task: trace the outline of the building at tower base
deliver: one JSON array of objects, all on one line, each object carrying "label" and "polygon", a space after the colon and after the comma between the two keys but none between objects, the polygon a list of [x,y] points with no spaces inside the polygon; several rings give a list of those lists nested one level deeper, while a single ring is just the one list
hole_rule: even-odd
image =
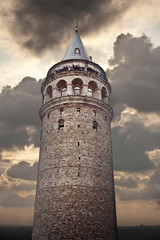
[{"label": "building at tower base", "polygon": [[111,93],[111,89],[103,69],[97,64],[90,60],[77,31],[62,61],[56,64],[49,70],[46,78],[42,85],[43,104],[40,110],[40,115],[42,122],[40,153],[36,197],[35,206],[33,236],[33,240],[69,240],[73,239],[78,240],[117,240],[116,227],[115,198],[114,189],[111,140],[111,131],[110,124],[113,114],[113,112],[109,104],[109,98]]}]

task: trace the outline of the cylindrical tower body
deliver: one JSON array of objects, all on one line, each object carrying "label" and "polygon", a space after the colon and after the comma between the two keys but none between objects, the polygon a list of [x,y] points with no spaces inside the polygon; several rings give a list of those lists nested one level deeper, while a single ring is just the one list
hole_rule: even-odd
[{"label": "cylindrical tower body", "polygon": [[33,236],[33,240],[53,240],[64,239],[69,240],[73,239],[78,240],[116,240],[116,222],[112,159],[111,136],[110,124],[112,117],[112,111],[108,101],[111,90],[105,74],[101,67],[94,63],[85,59],[67,59],[53,66],[49,71],[45,80],[42,85],[42,93],[44,101],[39,113],[42,120],[42,127],[40,153],[36,199],[35,210]]}]

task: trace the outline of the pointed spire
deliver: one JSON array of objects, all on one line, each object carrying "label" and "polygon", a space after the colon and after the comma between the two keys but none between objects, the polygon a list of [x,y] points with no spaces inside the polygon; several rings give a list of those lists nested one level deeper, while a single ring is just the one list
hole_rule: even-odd
[{"label": "pointed spire", "polygon": [[77,18],[75,29],[75,34],[71,42],[69,47],[66,52],[62,60],[62,61],[66,60],[75,59],[81,59],[90,61],[89,57],[88,56],[87,52],[82,42],[78,33],[78,20]]}]

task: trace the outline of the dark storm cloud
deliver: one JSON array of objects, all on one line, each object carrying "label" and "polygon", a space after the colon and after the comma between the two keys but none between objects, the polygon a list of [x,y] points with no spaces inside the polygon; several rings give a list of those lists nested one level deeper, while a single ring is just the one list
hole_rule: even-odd
[{"label": "dark storm cloud", "polygon": [[[106,26],[111,24],[117,20],[135,1],[129,1],[125,0],[121,1],[105,0],[26,0],[28,1],[15,0],[13,3],[10,14],[13,20],[7,23],[12,34],[17,40],[20,45],[32,51],[37,54],[40,54],[44,50],[54,48],[59,45],[66,41],[73,31],[73,26],[76,18],[78,17],[80,20],[80,33],[85,34],[96,32],[105,25]],[[5,17],[7,14],[7,10],[6,13],[3,13]]]},{"label": "dark storm cloud", "polygon": [[[39,145],[39,138],[40,120],[38,114],[39,109],[41,105],[41,100],[40,87],[43,80],[37,81],[33,78],[29,77],[25,77],[16,87],[12,88],[8,86],[3,88],[2,92],[0,94],[0,125],[0,150],[6,149],[10,149],[16,147],[23,148],[25,145],[34,144],[37,146]],[[29,132],[28,134],[26,126],[31,126],[36,130],[33,134],[33,139],[30,139]]]},{"label": "dark storm cloud", "polygon": [[108,70],[107,74],[112,82],[111,83],[113,92],[112,95],[112,104],[114,105],[119,104],[119,106],[125,104],[131,107],[136,109],[141,112],[156,112],[160,113],[160,69],[159,65],[160,61],[160,47],[154,47],[149,38],[144,35],[140,37],[134,37],[130,34],[122,34],[117,37],[116,43],[115,41],[114,46],[114,56],[109,61],[110,65],[114,68],[112,70]]},{"label": "dark storm cloud", "polygon": [[154,164],[150,161],[146,153],[144,153],[148,150],[152,150],[159,147],[160,137],[160,135],[151,132],[149,128],[145,127],[138,119],[133,121],[131,120],[125,123],[123,127],[117,126],[112,129],[113,151],[114,169],[118,171],[125,171],[129,172],[144,171],[150,169],[155,168]]},{"label": "dark storm cloud", "polygon": [[0,148],[1,150],[6,149],[10,149],[14,147],[23,148],[24,148],[25,145],[29,145],[29,137],[28,135],[25,127],[18,127],[18,125],[15,129],[14,126],[10,125],[7,124],[3,122],[4,123],[0,123]]},{"label": "dark storm cloud", "polygon": [[17,86],[13,88],[9,87],[4,87],[1,94],[0,95],[0,103],[1,101],[0,109],[1,115],[0,120],[5,122],[6,124],[11,125],[15,125],[15,127],[20,126],[37,124],[39,120],[38,113],[37,115],[41,102],[40,95],[40,91],[41,81],[37,82],[34,78],[29,77],[25,77]]},{"label": "dark storm cloud", "polygon": [[17,164],[13,165],[7,170],[7,174],[9,177],[22,179],[27,180],[36,180],[37,174],[37,168],[38,164],[39,163],[35,162],[32,167],[28,162],[22,161]]},{"label": "dark storm cloud", "polygon": [[27,207],[32,207],[34,203],[35,197],[34,195],[31,195],[23,198],[18,195],[14,193],[9,189],[4,187],[0,187],[0,192],[1,196],[0,201],[0,206],[7,207],[21,207],[19,208]]}]

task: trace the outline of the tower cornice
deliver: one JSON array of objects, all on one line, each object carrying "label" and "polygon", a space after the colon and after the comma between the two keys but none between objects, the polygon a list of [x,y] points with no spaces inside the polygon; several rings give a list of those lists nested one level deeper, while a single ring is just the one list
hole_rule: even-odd
[{"label": "tower cornice", "polygon": [[43,116],[54,108],[55,108],[59,107],[63,105],[67,105],[80,104],[93,107],[94,108],[96,107],[102,110],[106,111],[106,112],[109,117],[110,121],[112,120],[113,116],[113,111],[109,104],[108,104],[97,99],[85,96],[63,96],[65,97],[61,97],[54,99],[53,99],[44,104],[40,109],[39,114],[42,121],[43,117]]}]

